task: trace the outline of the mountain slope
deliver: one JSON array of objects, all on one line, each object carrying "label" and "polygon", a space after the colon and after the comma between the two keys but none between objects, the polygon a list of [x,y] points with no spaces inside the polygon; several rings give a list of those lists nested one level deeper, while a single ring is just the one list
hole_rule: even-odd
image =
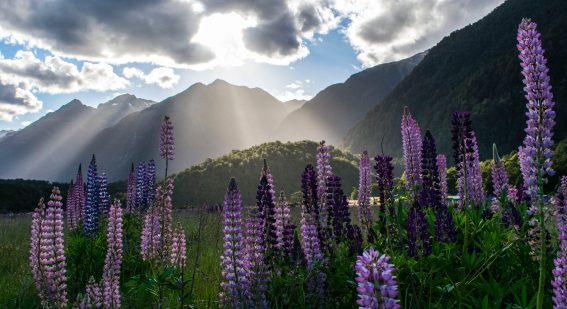
[{"label": "mountain slope", "polygon": [[[315,158],[317,143],[310,141],[302,141],[289,143],[273,142],[267,143],[243,150],[233,151],[228,154],[218,158],[210,159],[176,174],[174,179],[175,183],[174,205],[179,207],[187,205],[198,205],[204,203],[222,203],[230,177],[235,177],[242,193],[243,200],[246,205],[250,205],[255,202],[256,191],[261,170],[263,166],[263,159],[266,159],[274,178],[274,185],[278,193],[283,190],[289,198],[290,194],[301,190],[301,174],[307,164],[316,164]],[[332,159],[331,163],[334,173],[341,176],[344,190],[348,195],[356,185],[357,187],[358,177],[357,158],[352,154],[330,147]]]},{"label": "mountain slope", "polygon": [[[176,144],[176,159],[169,163],[170,172],[178,171],[211,157],[222,155],[234,149],[242,149],[271,140],[271,134],[288,112],[288,108],[281,102],[263,90],[233,85],[221,80],[217,80],[208,85],[197,83],[180,93],[142,111],[129,115],[113,126],[106,129],[96,136],[76,160],[79,161],[88,159],[91,153],[95,153],[101,169],[107,171],[110,180],[125,179],[131,162],[145,161],[159,158],[159,128],[164,115],[170,116],[175,128],[174,133]],[[163,171],[162,161],[157,159],[158,167]]]},{"label": "mountain slope", "polygon": [[146,108],[155,102],[137,98],[131,95],[121,95],[95,109],[84,105],[78,100],[74,100],[64,105],[56,111],[49,113],[23,129],[4,137],[0,142],[0,178],[20,178],[69,180],[78,163],[74,161],[77,154],[87,146],[94,136],[106,127],[114,125],[120,119],[129,114]]},{"label": "mountain slope", "polygon": [[430,128],[437,141],[439,152],[451,154],[450,124],[452,112],[467,110],[472,112],[472,120],[479,142],[481,157],[489,157],[492,142],[496,142],[501,152],[506,153],[516,149],[523,141],[525,122],[525,103],[516,43],[517,27],[523,17],[529,17],[538,23],[547,57],[556,103],[557,120],[555,141],[567,137],[567,60],[567,0],[509,0],[481,20],[451,34],[431,49],[423,60],[385,99],[368,113],[347,135],[345,145],[355,151],[366,149],[377,153],[382,137],[385,152],[400,156],[402,147],[399,127],[404,106],[408,105],[423,130]]},{"label": "mountain slope", "polygon": [[421,53],[403,60],[379,65],[350,76],[344,83],[334,84],[321,91],[312,99],[286,117],[277,132],[277,137],[284,140],[300,140],[305,139],[318,140],[325,139],[332,143],[339,143],[348,130],[363,118],[365,114],[392,90],[422,59],[425,53]]}]

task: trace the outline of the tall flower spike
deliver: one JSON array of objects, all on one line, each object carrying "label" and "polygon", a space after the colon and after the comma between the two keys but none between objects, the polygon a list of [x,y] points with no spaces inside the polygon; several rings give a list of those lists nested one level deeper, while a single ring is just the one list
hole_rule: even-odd
[{"label": "tall flower spike", "polygon": [[359,179],[358,202],[358,212],[359,222],[360,226],[367,231],[371,228],[373,221],[373,216],[370,207],[371,192],[372,184],[372,180],[371,165],[369,156],[367,151],[364,151],[360,158],[359,165]]},{"label": "tall flower spike", "polygon": [[[161,241],[161,236],[160,214],[159,210],[162,206],[160,205],[161,201],[158,200],[157,204],[150,207],[145,215],[143,228],[141,236],[141,249],[140,249],[143,261],[150,260],[154,259],[158,257],[160,251]],[[162,195],[162,190],[161,186],[158,186],[156,193],[157,197]]]},{"label": "tall flower spike", "polygon": [[166,161],[165,174],[166,179],[167,177],[168,167],[169,161],[175,159],[175,149],[173,131],[173,124],[168,116],[164,116],[161,126],[160,135],[160,156]]},{"label": "tall flower spike", "polygon": [[136,178],[134,168],[134,163],[132,162],[130,171],[128,176],[127,191],[127,204],[126,208],[127,212],[132,213],[134,212],[136,203]]},{"label": "tall flower spike", "polygon": [[421,142],[421,133],[419,125],[410,112],[408,107],[406,106],[402,117],[401,126],[402,141],[403,147],[405,171],[406,185],[407,190],[414,194],[416,188],[419,183],[420,175]]},{"label": "tall flower spike", "polygon": [[122,211],[119,199],[115,200],[109,209],[107,233],[107,250],[103,272],[102,284],[103,288],[103,302],[105,308],[121,308],[120,283],[120,278],[123,249]]},{"label": "tall flower spike", "polygon": [[147,189],[146,185],[147,185],[146,167],[145,162],[141,161],[143,162],[139,162],[136,175],[136,206],[138,210],[142,212],[146,210],[148,205],[146,205],[147,199]]},{"label": "tall flower spike", "polygon": [[338,244],[346,236],[348,225],[351,223],[350,218],[350,214],[348,208],[348,202],[341,187],[341,178],[337,176],[330,176],[327,180],[327,194],[326,199],[327,203],[328,223],[328,228],[331,233],[330,237]]},{"label": "tall flower spike", "polygon": [[[387,228],[394,232],[392,224],[396,215],[393,200],[393,172],[392,157],[384,154],[375,156],[376,165],[375,163],[376,176],[378,188],[379,199],[378,203],[379,207],[381,226],[382,224],[381,232],[385,234]],[[386,218],[387,214],[389,217],[390,222]],[[385,226],[389,223],[389,227]]]},{"label": "tall flower spike", "polygon": [[316,169],[317,173],[317,193],[318,205],[317,203],[318,211],[318,226],[321,227],[321,224],[327,221],[326,204],[326,196],[327,188],[326,186],[327,178],[333,174],[331,164],[330,166],[331,158],[328,146],[326,145],[324,140],[319,143],[317,149],[317,153],[316,157],[317,161]]},{"label": "tall flower spike", "polygon": [[32,216],[30,250],[29,263],[40,299],[44,302],[48,302],[47,295],[46,279],[42,271],[41,249],[42,237],[43,233],[42,228],[44,227],[43,222],[45,218],[45,205],[42,197],[41,198]]},{"label": "tall flower spike", "polygon": [[469,161],[470,165],[470,172],[467,174],[470,178],[469,182],[470,184],[471,200],[478,206],[483,202],[484,198],[484,194],[482,180],[482,176],[480,166],[479,153],[477,140],[475,135],[473,131],[472,138],[467,142],[470,142],[470,146],[472,150],[471,157]]},{"label": "tall flower spike", "polygon": [[396,279],[394,275],[395,271],[394,265],[389,263],[391,257],[384,255],[380,255],[378,251],[371,248],[364,251],[362,255],[358,257],[355,267],[358,297],[357,303],[359,308],[378,309],[376,308],[393,309],[401,308],[397,298],[398,294],[398,289]]},{"label": "tall flower spike", "polygon": [[99,208],[101,212],[101,214],[105,216],[106,217],[109,211],[110,205],[110,197],[108,191],[108,182],[106,174],[104,172],[98,177],[99,191],[98,189],[99,195]]},{"label": "tall flower spike", "polygon": [[81,309],[85,309],[98,308],[102,307],[102,298],[103,300],[102,291],[100,285],[96,282],[93,276],[91,276],[86,286],[85,293],[84,295],[78,295],[74,308]]},{"label": "tall flower spike", "polygon": [[284,192],[282,191],[279,196],[278,200],[276,204],[275,216],[276,238],[277,239],[276,248],[281,252],[284,257],[291,257],[292,252],[293,248],[293,232],[295,227],[291,222],[291,218],[290,209],[287,203]]},{"label": "tall flower spike", "polygon": [[275,197],[273,189],[268,179],[272,178],[269,169],[265,160],[264,161],[264,166],[257,189],[256,200],[256,204],[261,225],[263,230],[263,242],[268,256],[273,256],[273,250],[277,243],[275,211]]},{"label": "tall flower spike", "polygon": [[493,144],[493,163],[491,171],[492,182],[493,186],[493,211],[496,211],[502,207],[501,203],[506,202],[505,199],[507,199],[509,191],[508,176],[505,168],[501,161],[500,157],[497,150],[496,144]]},{"label": "tall flower spike", "polygon": [[147,193],[146,200],[145,204],[149,206],[153,204],[155,200],[156,186],[156,167],[155,162],[152,158],[148,163],[147,167],[146,178],[146,187]]},{"label": "tall flower spike", "polygon": [[97,168],[96,160],[94,154],[89,165],[87,177],[87,193],[85,206],[84,221],[84,234],[88,236],[93,235],[97,230],[99,226],[100,220],[99,195],[99,188]]},{"label": "tall flower spike", "polygon": [[[165,195],[163,198],[163,203],[160,201],[158,201],[157,205],[163,205],[163,207],[159,210],[160,214],[160,221],[162,225],[162,231],[161,229],[162,238],[162,242],[166,253],[170,252],[172,241],[172,220],[172,214],[173,210],[172,199],[174,188],[173,178],[168,176],[166,183],[166,190]],[[156,196],[157,199],[161,198],[161,196]]]},{"label": "tall flower spike", "polygon": [[67,191],[66,207],[66,211],[67,225],[70,231],[76,229],[77,225],[76,218],[77,217],[76,212],[76,205],[75,207],[76,200],[74,196],[75,190],[73,181],[71,181]]},{"label": "tall flower spike", "polygon": [[448,201],[448,194],[447,173],[447,166],[446,159],[445,155],[441,154],[438,154],[436,158],[437,162],[437,166],[439,175],[439,180],[441,192],[441,199],[444,204],[447,205]]},{"label": "tall flower spike", "polygon": [[248,294],[248,284],[244,267],[244,255],[243,236],[242,205],[241,194],[233,177],[230,181],[227,192],[225,195],[223,211],[224,221],[224,240],[223,253],[221,257],[222,277],[221,284],[220,301],[222,307],[239,308],[243,308],[245,304],[244,296]]},{"label": "tall flower spike", "polygon": [[469,160],[473,151],[468,142],[472,137],[473,133],[469,112],[455,112],[453,115],[451,131],[452,132],[453,148],[453,156],[458,178],[457,182],[459,191],[459,207],[462,207],[470,202],[470,193],[468,189],[469,185],[468,184],[470,165]]},{"label": "tall flower spike", "polygon": [[417,200],[411,206],[407,221],[407,228],[409,255],[413,257],[424,256],[428,256],[431,252],[430,234],[428,230],[428,226],[425,214],[422,206],[420,206]]},{"label": "tall flower spike", "polygon": [[249,286],[247,297],[247,307],[256,308],[267,308],[266,290],[267,272],[266,266],[264,261],[266,252],[266,248],[264,242],[264,232],[262,216],[257,208],[252,208],[246,221],[245,242],[245,258],[244,267]]},{"label": "tall flower spike", "polygon": [[80,163],[78,170],[75,180],[74,185],[74,196],[75,200],[74,204],[75,208],[75,222],[79,225],[83,218],[85,211],[85,197],[84,184],[82,172],[82,166]]},{"label": "tall flower spike", "polygon": [[552,299],[554,304],[554,308],[567,308],[567,200],[561,187],[558,193],[554,200],[554,202],[556,209],[556,215],[555,215],[558,231],[558,239],[559,247],[556,258],[554,260],[554,268],[552,271],[553,279],[551,283],[553,287],[553,295]]},{"label": "tall flower spike", "polygon": [[178,224],[173,234],[171,250],[170,255],[170,263],[175,267],[180,269],[185,266],[186,260],[186,241],[185,232],[181,225]]}]

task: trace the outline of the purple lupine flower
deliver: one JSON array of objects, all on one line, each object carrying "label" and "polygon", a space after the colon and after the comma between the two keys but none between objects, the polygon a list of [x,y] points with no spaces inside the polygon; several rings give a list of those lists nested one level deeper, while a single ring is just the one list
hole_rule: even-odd
[{"label": "purple lupine flower", "polygon": [[269,256],[272,256],[272,252],[277,243],[275,211],[275,197],[274,192],[269,182],[269,178],[272,178],[265,159],[264,164],[259,184],[257,187],[256,202],[259,217],[261,221],[260,223],[263,230],[262,234],[264,238],[263,242],[265,249]]},{"label": "purple lupine flower", "polygon": [[411,193],[415,193],[416,186],[419,184],[420,174],[421,143],[422,145],[421,137],[421,133],[419,125],[410,112],[408,107],[406,106],[402,117],[401,126],[405,171],[406,187]]},{"label": "purple lupine flower", "polygon": [[469,161],[470,172],[468,173],[470,188],[471,195],[470,196],[472,201],[478,206],[483,202],[484,198],[484,194],[482,180],[482,176],[480,166],[479,153],[477,141],[475,134],[472,131],[472,138],[466,142],[470,142],[470,146],[472,149],[471,157]]},{"label": "purple lupine flower", "polygon": [[378,251],[371,248],[364,251],[362,255],[358,256],[355,267],[358,297],[357,303],[359,308],[378,309],[376,308],[395,309],[400,308],[399,300],[397,299],[398,293],[398,287],[394,274],[396,270],[393,264],[389,263],[391,257],[384,255],[380,255]]},{"label": "purple lupine flower", "polygon": [[41,257],[41,246],[43,231],[42,233],[43,221],[45,217],[45,206],[43,198],[41,198],[32,216],[29,263],[40,299],[44,302],[48,301],[46,293],[46,279],[41,269],[42,268]]},{"label": "purple lupine flower", "polygon": [[103,297],[102,294],[102,290],[99,283],[96,282],[93,276],[91,276],[86,286],[85,293],[84,295],[78,295],[74,308],[79,309],[86,309],[99,308],[103,305],[102,301]]},{"label": "purple lupine flower", "polygon": [[493,193],[495,197],[499,197],[504,194],[505,197],[507,197],[509,188],[508,180],[508,176],[505,168],[501,160],[497,150],[496,144],[493,144],[493,165],[491,171],[492,180],[493,184]]},{"label": "purple lupine flower", "polygon": [[108,216],[107,239],[107,250],[103,272],[102,282],[103,292],[103,302],[105,308],[120,308],[121,304],[120,287],[120,276],[122,260],[123,243],[122,216],[122,211],[120,201],[116,199],[110,207]]},{"label": "purple lupine flower", "polygon": [[459,207],[462,207],[470,201],[471,192],[470,192],[468,183],[471,163],[469,162],[472,156],[473,149],[469,143],[473,136],[473,132],[469,112],[455,112],[453,115],[451,131],[452,132],[453,148],[453,155],[458,177],[457,182],[459,194]]},{"label": "purple lupine flower", "polygon": [[[157,204],[150,206],[145,216],[143,228],[141,236],[141,247],[140,249],[143,261],[150,260],[154,259],[158,257],[160,251],[161,241],[161,235],[160,214],[159,210],[162,202],[158,199]],[[158,186],[156,190],[156,195],[161,197],[162,191],[161,186]]]},{"label": "purple lupine flower", "polygon": [[136,178],[134,168],[134,163],[132,162],[130,171],[128,176],[127,191],[127,202],[126,211],[130,213],[133,213],[135,209],[136,205]]},{"label": "purple lupine flower", "polygon": [[[396,213],[393,202],[393,172],[392,157],[384,154],[375,156],[376,165],[375,163],[376,176],[378,188],[379,199],[378,203],[379,207],[379,216],[381,224],[381,232],[386,234],[387,223],[393,223]],[[386,218],[386,211],[388,211],[389,221]],[[392,224],[389,228],[393,232],[394,232]]]},{"label": "purple lupine flower", "polygon": [[428,230],[428,226],[426,217],[423,208],[416,199],[412,205],[409,212],[407,222],[408,246],[409,250],[408,254],[413,257],[424,256],[428,256],[431,252],[430,234]]},{"label": "purple lupine flower", "polygon": [[[43,206],[40,205],[34,214],[34,222],[32,222],[32,248],[30,261],[39,257],[39,264],[32,263],[32,270],[36,271],[39,270],[40,275],[35,277],[39,277],[43,282],[36,282],[36,287],[41,288],[39,294],[42,299],[43,305],[49,307],[63,308],[67,306],[66,262],[64,252],[64,229],[62,203],[62,198],[58,187],[54,187],[51,194],[47,209],[43,213]],[[40,215],[44,215],[42,219]],[[39,231],[39,235],[35,234]]]},{"label": "purple lupine flower", "polygon": [[161,126],[160,133],[160,156],[166,161],[165,172],[165,179],[168,175],[168,169],[169,161],[175,159],[175,149],[173,131],[173,124],[168,116],[164,116]]},{"label": "purple lupine flower", "polygon": [[67,225],[70,231],[76,229],[77,225],[76,218],[76,209],[75,204],[76,200],[74,196],[75,190],[73,181],[71,181],[67,191],[66,207],[66,211]]},{"label": "purple lupine flower", "polygon": [[438,171],[439,175],[439,180],[441,192],[441,199],[444,204],[447,205],[448,201],[448,194],[447,173],[447,166],[446,159],[445,155],[441,154],[438,154],[436,158]]},{"label": "purple lupine flower", "polygon": [[99,209],[101,213],[101,215],[107,216],[110,206],[110,197],[108,191],[108,180],[106,175],[103,171],[102,174],[98,176],[98,183],[99,187],[98,191],[99,195]]},{"label": "purple lupine flower", "polygon": [[74,205],[75,207],[75,221],[78,227],[83,218],[85,211],[85,192],[82,171],[82,164],[79,164],[78,171],[75,179],[74,186],[74,191],[75,191],[73,195],[75,199]]},{"label": "purple lupine flower", "polygon": [[[163,206],[158,210],[160,214],[160,221],[162,225],[161,236],[162,234],[162,243],[164,247],[165,253],[170,252],[172,241],[172,235],[173,231],[172,222],[173,222],[172,217],[173,207],[172,202],[172,198],[174,187],[173,177],[168,177],[166,183],[166,188],[165,195],[163,198],[163,202],[162,204],[161,200],[157,202],[157,205]],[[161,196],[156,196],[156,200],[162,198]]]},{"label": "purple lupine flower", "polygon": [[330,239],[333,239],[337,244],[347,235],[347,226],[351,223],[350,218],[350,214],[348,208],[348,201],[341,187],[341,178],[333,175],[327,178],[327,192],[326,199],[327,205],[328,221],[327,225],[330,233]]},{"label": "purple lupine flower", "polygon": [[373,222],[373,216],[370,208],[371,198],[372,180],[371,165],[369,156],[367,151],[364,151],[360,158],[359,165],[359,179],[358,202],[358,217],[360,226],[366,230],[370,230]]},{"label": "purple lupine flower", "polygon": [[186,241],[185,232],[179,223],[173,233],[171,249],[170,256],[169,255],[171,265],[175,267],[180,269],[185,266],[186,260]]},{"label": "purple lupine flower", "polygon": [[554,260],[554,269],[552,270],[553,278],[551,282],[553,289],[553,295],[552,299],[554,304],[554,308],[567,308],[567,202],[564,193],[560,189],[554,200],[556,211],[555,215],[558,229],[558,239],[559,247],[556,258]]},{"label": "purple lupine flower", "polygon": [[142,212],[146,210],[148,205],[146,205],[147,197],[147,189],[146,185],[147,185],[146,165],[144,161],[138,163],[138,166],[136,176],[136,206],[138,210]]},{"label": "purple lupine flower", "polygon": [[244,296],[248,294],[248,283],[244,266],[245,253],[243,243],[243,238],[242,205],[241,194],[233,177],[230,181],[224,201],[223,213],[224,219],[224,240],[223,253],[221,257],[222,276],[221,285],[221,291],[219,296],[221,305],[232,308],[241,308],[245,306]]},{"label": "purple lupine flower", "polygon": [[567,196],[567,176],[562,176],[561,179],[560,184],[561,182],[560,189],[564,196]]},{"label": "purple lupine flower", "polygon": [[267,272],[266,266],[264,261],[265,257],[266,249],[264,241],[264,229],[262,216],[257,208],[252,208],[246,221],[246,225],[244,247],[245,253],[243,266],[245,271],[248,285],[247,292],[247,307],[262,308],[267,308],[266,290]]},{"label": "purple lupine flower", "polygon": [[552,168],[552,160],[553,152],[551,148],[554,144],[552,139],[555,122],[554,102],[548,72],[547,64],[536,23],[528,19],[523,19],[519,26],[517,36],[519,55],[521,62],[524,87],[527,101],[527,121],[526,136],[523,143],[524,163],[527,168],[524,181],[529,194],[534,203],[539,192],[539,185],[538,177],[545,181],[546,175],[553,176],[554,172]]},{"label": "purple lupine flower", "polygon": [[318,229],[322,228],[322,224],[328,221],[327,216],[328,216],[326,206],[327,178],[333,174],[331,164],[330,166],[331,159],[331,155],[329,151],[329,147],[326,145],[324,140],[319,143],[317,148],[317,152],[316,156],[317,162],[316,166],[317,176],[317,194],[318,204],[316,205],[318,209],[317,211]]},{"label": "purple lupine flower", "polygon": [[152,158],[148,163],[147,167],[146,178],[146,185],[145,185],[147,192],[146,200],[145,204],[149,206],[153,204],[155,200],[156,186],[156,167],[155,162]]},{"label": "purple lupine flower", "polygon": [[278,200],[276,204],[275,215],[276,241],[277,239],[276,247],[282,254],[285,257],[290,257],[292,253],[293,247],[293,234],[295,227],[291,222],[291,218],[290,209],[287,203],[284,192],[282,191],[279,196]]},{"label": "purple lupine flower", "polygon": [[100,187],[98,181],[99,180],[97,170],[97,166],[96,161],[94,153],[91,160],[89,165],[87,177],[87,190],[85,207],[84,220],[84,235],[89,236],[95,234],[98,229],[100,221],[99,194],[99,189]]},{"label": "purple lupine flower", "polygon": [[[435,238],[439,241],[453,241],[456,236],[452,214],[448,209],[446,204],[442,200],[442,196],[439,175],[439,170],[437,164],[437,154],[435,141],[429,130],[427,130],[423,140],[422,149],[421,178],[422,187],[420,193],[420,204],[423,208],[428,206],[433,208],[436,214],[435,227]],[[414,214],[419,217],[422,214]]]}]

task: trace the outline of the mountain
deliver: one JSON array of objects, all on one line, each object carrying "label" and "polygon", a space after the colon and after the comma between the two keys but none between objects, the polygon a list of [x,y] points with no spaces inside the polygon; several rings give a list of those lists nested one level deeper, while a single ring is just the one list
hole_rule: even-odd
[{"label": "mountain", "polygon": [[162,119],[166,115],[170,116],[174,126],[176,157],[169,165],[169,172],[179,171],[211,157],[219,156],[235,149],[244,149],[271,140],[273,132],[289,111],[287,106],[262,89],[233,85],[221,80],[216,80],[208,85],[197,83],[180,93],[139,112],[133,113],[122,119],[115,125],[100,132],[93,139],[75,159],[75,162],[87,161],[92,153],[96,153],[99,169],[107,171],[110,180],[126,179],[131,162],[145,161],[156,158],[159,170],[163,170],[163,162],[159,158],[159,132]]},{"label": "mountain", "polygon": [[288,113],[290,113],[302,107],[307,101],[308,100],[303,100],[294,99],[290,100],[283,102],[288,111]]},{"label": "mountain", "polygon": [[384,151],[399,157],[401,153],[400,123],[404,106],[408,106],[424,130],[430,128],[437,141],[438,150],[443,153],[451,154],[451,137],[450,128],[451,116],[454,111],[471,111],[474,128],[478,138],[481,157],[488,158],[491,153],[491,145],[494,141],[503,154],[518,148],[524,137],[526,102],[524,96],[521,72],[516,45],[517,28],[523,17],[528,17],[537,22],[547,57],[556,105],[557,121],[554,140],[559,141],[567,136],[567,57],[567,0],[508,0],[479,21],[451,34],[432,48],[416,68],[387,96],[368,113],[346,136],[344,145],[354,151],[365,149],[377,153],[382,139]]},{"label": "mountain", "polygon": [[5,138],[10,136],[14,134],[17,131],[11,130],[0,130],[0,141],[1,141]]},{"label": "mountain", "polygon": [[276,135],[281,140],[300,140],[304,139],[317,140],[324,139],[332,143],[339,143],[350,128],[363,119],[364,115],[392,90],[404,77],[408,75],[427,53],[424,52],[403,60],[378,65],[360,72],[349,77],[345,82],[332,85],[320,92],[300,108],[293,112],[285,118]]},{"label": "mountain", "polygon": [[115,124],[126,115],[146,108],[155,102],[138,98],[132,95],[124,94],[94,108],[84,105],[80,101],[75,99],[53,112],[47,114],[38,120],[24,128],[0,140],[0,178],[19,178],[68,180],[73,174],[78,163],[74,162],[76,155],[88,145],[95,135],[105,128]]},{"label": "mountain", "polygon": [[[175,191],[174,198],[174,206],[181,207],[188,205],[198,205],[204,203],[222,203],[230,177],[235,177],[242,193],[243,200],[246,205],[252,205],[255,201],[258,183],[263,164],[263,160],[266,159],[274,178],[274,185],[277,192],[284,190],[289,200],[291,194],[301,190],[301,175],[306,165],[311,164],[315,165],[317,143],[310,141],[288,142],[289,143],[274,142],[266,143],[243,150],[233,151],[216,159],[208,159],[201,163],[176,174],[174,178]],[[330,147],[330,151],[332,158],[331,163],[334,173],[342,178],[343,188],[347,196],[358,183],[357,157],[349,153]]]}]

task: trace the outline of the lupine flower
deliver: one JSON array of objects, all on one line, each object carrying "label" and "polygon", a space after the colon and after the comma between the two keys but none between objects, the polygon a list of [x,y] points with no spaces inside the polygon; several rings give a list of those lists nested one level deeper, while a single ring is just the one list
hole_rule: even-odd
[{"label": "lupine flower", "polygon": [[[381,232],[385,234],[387,227],[385,226],[389,223],[392,224],[396,215],[393,203],[393,172],[392,157],[387,155],[382,154],[375,157],[376,164],[375,165],[377,184],[378,186],[380,218],[381,224]],[[390,222],[387,222],[386,217],[386,207],[390,218]],[[390,226],[390,231],[393,232],[393,226]]]},{"label": "lupine flower", "polygon": [[67,191],[66,207],[66,211],[67,223],[69,229],[72,230],[76,229],[77,225],[76,219],[77,217],[75,204],[76,200],[74,196],[75,190],[73,181],[71,181]]},{"label": "lupine flower", "polygon": [[470,171],[467,176],[470,177],[469,183],[470,183],[471,200],[477,205],[480,205],[484,199],[484,194],[482,180],[482,176],[480,166],[479,154],[477,140],[473,131],[472,134],[472,138],[466,142],[470,142],[470,146],[472,149],[471,158],[469,161],[470,167]]},{"label": "lupine flower", "polygon": [[[157,204],[150,206],[145,216],[143,228],[141,236],[141,249],[140,249],[143,260],[151,260],[158,257],[160,251],[161,243],[161,236],[160,214],[159,210],[162,206],[160,205],[161,201],[158,200]],[[161,186],[158,186],[156,193],[157,196],[161,196],[162,192]]]},{"label": "lupine flower", "polygon": [[364,229],[368,230],[372,227],[373,217],[370,207],[370,203],[372,184],[372,180],[371,165],[369,156],[367,151],[364,151],[360,158],[359,165],[359,179],[358,202],[358,213],[359,223]]},{"label": "lupine flower", "polygon": [[469,166],[471,165],[470,160],[473,150],[469,142],[473,136],[473,132],[469,112],[455,112],[453,115],[451,133],[452,131],[453,149],[453,155],[458,177],[457,183],[459,192],[459,206],[462,207],[468,203],[470,199],[471,192],[469,192],[469,188],[468,182],[470,170]]},{"label": "lupine flower", "polygon": [[220,302],[222,307],[239,308],[243,308],[245,304],[244,296],[248,294],[248,284],[244,267],[244,263],[245,253],[243,244],[242,217],[242,206],[241,195],[234,178],[231,178],[224,201],[223,213],[224,219],[224,249],[221,257],[222,277],[221,283]]},{"label": "lupine flower", "polygon": [[[170,252],[170,249],[172,241],[172,235],[173,231],[172,222],[172,210],[173,212],[172,198],[174,187],[173,178],[168,176],[166,183],[166,188],[165,197],[163,197],[163,203],[159,200],[156,205],[164,206],[158,210],[160,213],[160,221],[162,225],[162,231],[161,229],[162,237],[162,243],[164,247],[165,253]],[[161,199],[161,196],[157,196],[156,199]]]},{"label": "lupine flower", "polygon": [[[421,178],[422,187],[420,193],[420,205],[424,207],[428,206],[433,208],[436,214],[435,227],[435,238],[439,241],[453,241],[456,235],[452,215],[447,206],[442,200],[442,196],[439,175],[439,170],[437,164],[437,154],[435,142],[429,130],[427,130],[423,140],[422,149]],[[422,216],[416,213],[415,216]]]},{"label": "lupine flower", "polygon": [[327,180],[327,193],[326,198],[327,204],[328,222],[327,224],[331,233],[330,237],[338,244],[346,235],[347,224],[350,224],[350,214],[348,208],[348,201],[341,187],[341,178],[337,176],[330,176]]},{"label": "lupine flower", "polygon": [[419,125],[410,112],[408,107],[406,106],[402,117],[401,126],[401,130],[403,146],[404,161],[405,169],[406,187],[412,194],[419,183],[420,175],[421,141],[421,133]]},{"label": "lupine flower", "polygon": [[139,211],[145,211],[147,205],[145,204],[147,200],[144,193],[148,191],[146,187],[147,183],[146,168],[145,162],[139,162],[136,175],[136,206]]},{"label": "lupine flower", "polygon": [[327,221],[326,198],[327,187],[326,186],[327,182],[327,178],[333,174],[331,164],[330,166],[331,158],[328,146],[326,145],[324,140],[319,143],[317,149],[317,153],[316,157],[317,161],[316,169],[317,173],[317,193],[318,205],[317,203],[318,211],[317,209],[318,217],[317,216],[318,224],[318,228],[322,228],[321,224]]},{"label": "lupine flower", "polygon": [[78,295],[76,303],[74,307],[76,309],[85,309],[98,308],[102,307],[102,290],[99,284],[95,280],[93,276],[91,276],[86,286],[85,293],[84,295]]},{"label": "lupine flower", "polygon": [[567,176],[562,176],[561,179],[560,189],[564,196],[567,196]]},{"label": "lupine flower", "polygon": [[48,307],[65,308],[67,305],[66,262],[64,252],[64,229],[62,203],[62,198],[58,187],[54,187],[48,203],[48,207],[44,213],[42,200],[34,213],[32,224],[32,247],[30,251],[30,262],[38,290],[44,306]]},{"label": "lupine flower", "polygon": [[75,207],[75,221],[78,226],[83,219],[85,212],[85,195],[83,178],[82,171],[82,166],[80,163],[78,170],[75,180],[74,185],[74,189],[75,191],[73,195],[75,199],[74,205]]},{"label": "lupine flower", "polygon": [[441,154],[438,154],[436,158],[437,162],[437,166],[439,175],[439,181],[441,192],[441,199],[444,204],[447,205],[448,201],[448,195],[447,174],[447,166],[446,159],[445,155]]},{"label": "lupine flower", "polygon": [[134,170],[134,163],[132,162],[130,171],[128,176],[127,191],[127,204],[126,208],[127,212],[132,213],[134,212],[136,205],[136,178]]},{"label": "lupine flower", "polygon": [[264,159],[264,165],[259,184],[257,188],[256,201],[256,205],[258,208],[258,214],[262,222],[263,232],[264,238],[263,242],[269,255],[271,255],[273,249],[277,243],[275,211],[275,193],[270,182],[270,178],[273,181],[270,171],[266,162]]},{"label": "lupine flower", "polygon": [[556,209],[556,219],[558,231],[558,237],[559,247],[556,258],[554,260],[555,267],[552,271],[553,279],[551,283],[553,287],[553,298],[554,308],[567,308],[567,202],[563,193],[560,189],[554,200],[554,202]]},{"label": "lupine flower", "polygon": [[371,248],[364,251],[362,255],[358,256],[355,267],[358,297],[357,303],[359,308],[378,309],[376,308],[395,309],[400,308],[398,297],[398,289],[396,279],[394,275],[395,271],[394,265],[389,263],[391,257],[384,255],[380,255],[378,251]]},{"label": "lupine flower", "polygon": [[529,194],[535,203],[539,190],[538,176],[545,180],[546,175],[553,176],[552,161],[553,152],[551,148],[554,144],[552,139],[555,122],[554,102],[548,72],[547,64],[536,23],[528,19],[523,19],[518,29],[517,41],[522,70],[524,89],[527,101],[527,125],[523,151],[524,155],[522,159],[526,169],[524,182]]},{"label": "lupine flower", "polygon": [[246,221],[245,240],[245,245],[244,268],[246,275],[248,287],[247,290],[247,307],[262,308],[267,308],[266,290],[267,272],[266,266],[264,261],[265,257],[266,249],[264,241],[264,231],[262,215],[257,208],[253,208],[250,212]]},{"label": "lupine flower", "polygon": [[156,188],[156,167],[155,162],[152,158],[148,163],[147,168],[147,181],[146,185],[147,193],[147,197],[146,205],[150,205],[154,202],[155,198]]},{"label": "lupine flower", "polygon": [[88,236],[93,235],[97,230],[99,226],[100,220],[99,197],[99,189],[97,167],[96,160],[93,153],[92,159],[89,165],[87,177],[87,189],[84,218],[84,234]]},{"label": "lupine flower", "polygon": [[168,116],[164,116],[164,118],[161,126],[160,135],[160,155],[163,159],[168,160],[175,160],[175,150],[173,132],[173,124]]},{"label": "lupine flower", "polygon": [[110,197],[108,191],[108,182],[106,174],[103,172],[102,174],[98,176],[98,181],[99,187],[98,191],[99,195],[99,208],[101,212],[101,214],[105,216],[106,217],[108,213],[110,205]]},{"label": "lupine flower", "polygon": [[105,308],[120,308],[121,304],[120,287],[120,276],[123,250],[122,211],[119,200],[115,200],[109,209],[107,233],[107,250],[103,272],[102,284],[103,288],[103,302]]},{"label": "lupine flower", "polygon": [[503,198],[507,198],[509,189],[508,178],[506,170],[502,163],[500,158],[495,144],[493,144],[493,163],[491,171],[492,182],[493,186],[493,196],[492,211],[495,212],[499,210]]},{"label": "lupine flower", "polygon": [[423,208],[416,199],[412,205],[409,212],[407,222],[407,227],[409,255],[413,257],[424,256],[428,256],[431,252],[430,234],[428,230],[428,225]]},{"label": "lupine flower", "polygon": [[186,241],[185,232],[179,223],[173,234],[172,241],[170,256],[170,263],[177,268],[181,268],[185,266],[186,260]]},{"label": "lupine flower", "polygon": [[275,215],[276,241],[277,239],[276,248],[281,251],[284,257],[290,257],[292,253],[293,247],[293,233],[295,226],[291,222],[291,218],[290,209],[287,203],[284,192],[282,191],[279,196],[278,200],[276,204]]}]

